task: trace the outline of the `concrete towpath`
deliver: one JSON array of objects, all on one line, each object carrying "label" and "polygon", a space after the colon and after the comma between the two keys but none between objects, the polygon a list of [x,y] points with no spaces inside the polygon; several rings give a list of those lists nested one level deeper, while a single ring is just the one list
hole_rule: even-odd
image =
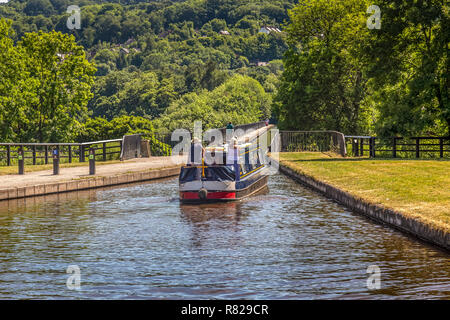
[{"label": "concrete towpath", "polygon": [[97,162],[96,171],[96,175],[89,175],[89,169],[88,165],[80,167],[60,168],[60,175],[53,175],[53,170],[47,170],[30,172],[26,172],[26,167],[24,175],[12,174],[0,176],[0,200],[5,200],[40,195],[87,189],[155,179],[176,176],[179,172],[179,168],[186,163],[187,156],[180,156],[176,157],[161,157],[143,158],[125,161],[119,163],[105,164],[101,165],[101,162]]}]

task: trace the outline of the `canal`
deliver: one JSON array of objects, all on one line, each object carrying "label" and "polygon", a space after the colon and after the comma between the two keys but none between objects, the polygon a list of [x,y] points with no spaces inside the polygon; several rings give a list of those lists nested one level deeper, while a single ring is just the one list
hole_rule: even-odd
[{"label": "canal", "polygon": [[[192,206],[179,205],[177,179],[163,180],[150,183],[0,203],[0,299],[68,298],[85,299],[399,299],[450,299],[450,256],[446,253],[410,238],[385,226],[376,224],[297,184],[282,174],[270,177],[268,191],[239,203]],[[80,290],[69,290],[66,284],[68,278],[67,267],[77,265],[80,271]],[[380,272],[381,289],[368,290],[367,279],[372,275],[366,272],[369,266],[377,266]]]}]

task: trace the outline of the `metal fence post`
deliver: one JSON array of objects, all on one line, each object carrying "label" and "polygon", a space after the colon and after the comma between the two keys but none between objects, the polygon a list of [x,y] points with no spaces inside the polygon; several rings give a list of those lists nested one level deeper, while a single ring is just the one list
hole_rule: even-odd
[{"label": "metal fence post", "polygon": [[23,148],[24,147],[20,146],[18,152],[18,173],[19,175],[23,175],[24,173],[24,153]]},{"label": "metal fence post", "polygon": [[48,147],[49,146],[45,145],[45,164],[48,164]]},{"label": "metal fence post", "polygon": [[393,158],[396,158],[397,156],[397,142],[396,144],[397,139],[395,138],[393,138]]},{"label": "metal fence post", "polygon": [[91,175],[95,175],[96,171],[95,164],[95,149],[91,147],[89,150],[89,174]]},{"label": "metal fence post", "polygon": [[354,156],[357,157],[359,156],[358,141],[358,139],[353,139],[353,149],[354,147],[353,152]]},{"label": "metal fence post", "polygon": [[106,143],[103,143],[103,161],[104,161],[108,160],[105,158],[107,157],[106,152]]},{"label": "metal fence post", "polygon": [[370,156],[373,158],[375,158],[376,154],[375,153],[375,139],[376,138],[372,137],[370,139]]},{"label": "metal fence post", "polygon": [[32,149],[33,165],[36,165],[36,146],[33,146]]},{"label": "metal fence post", "polygon": [[53,175],[59,175],[59,151],[58,147],[55,147],[53,150],[52,155],[53,153]]},{"label": "metal fence post", "polygon": [[360,156],[363,157],[364,155],[364,138],[361,138],[360,141]]},{"label": "metal fence post", "polygon": [[9,145],[7,147],[6,145],[7,151],[7,166],[11,166],[11,149]]},{"label": "metal fence post", "polygon": [[417,138],[416,141],[416,158],[420,158],[420,139]]}]

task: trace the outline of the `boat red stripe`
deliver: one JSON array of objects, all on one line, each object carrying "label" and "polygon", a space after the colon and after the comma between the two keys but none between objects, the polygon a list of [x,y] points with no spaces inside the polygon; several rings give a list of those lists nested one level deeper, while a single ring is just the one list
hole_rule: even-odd
[{"label": "boat red stripe", "polygon": [[[236,193],[234,192],[208,192],[207,197],[207,199],[236,199]],[[181,199],[192,200],[196,200],[200,199],[198,193],[196,192],[180,192]]]}]

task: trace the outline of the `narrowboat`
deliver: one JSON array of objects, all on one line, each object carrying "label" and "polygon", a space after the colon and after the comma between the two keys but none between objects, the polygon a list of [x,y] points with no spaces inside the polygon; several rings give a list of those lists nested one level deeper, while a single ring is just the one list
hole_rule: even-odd
[{"label": "narrowboat", "polygon": [[238,144],[235,138],[228,144],[218,147],[203,148],[198,141],[192,143],[187,165],[181,168],[179,179],[179,185],[180,201],[183,203],[201,203],[231,201],[237,201],[255,194],[267,187],[269,172],[269,168],[263,160],[263,155],[261,149],[259,148],[256,140],[252,143]]}]

